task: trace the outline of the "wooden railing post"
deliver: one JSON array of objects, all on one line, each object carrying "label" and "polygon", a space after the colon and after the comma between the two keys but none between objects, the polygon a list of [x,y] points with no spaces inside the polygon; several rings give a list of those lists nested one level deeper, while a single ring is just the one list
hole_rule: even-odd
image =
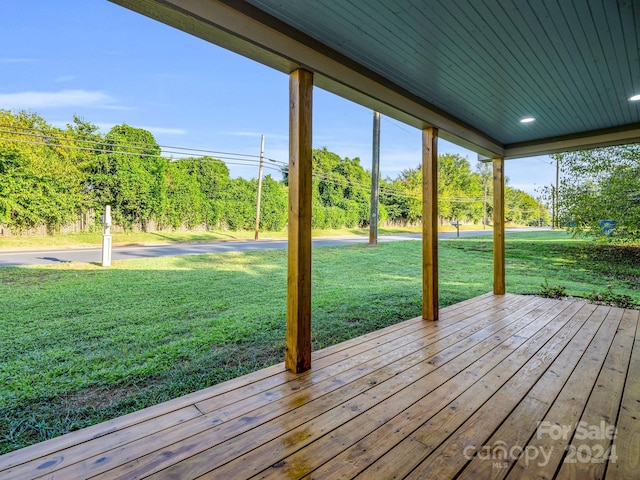
[{"label": "wooden railing post", "polygon": [[437,167],[438,155],[437,150],[438,132],[437,128],[424,128],[422,134],[422,211],[423,215],[422,226],[422,258],[423,296],[422,317],[426,320],[437,320],[439,307],[438,298],[438,236],[437,181]]},{"label": "wooden railing post", "polygon": [[311,367],[311,237],[312,191],[312,105],[313,73],[299,68],[290,74],[290,152],[288,178],[289,188],[288,239],[288,278],[286,351],[285,364],[286,368],[295,372],[301,372]]},{"label": "wooden railing post", "polygon": [[506,291],[505,272],[505,219],[504,196],[504,188],[505,184],[504,177],[504,158],[493,158],[493,185],[494,189],[493,198],[493,209],[494,267],[494,284],[493,291],[495,295],[504,295]]}]

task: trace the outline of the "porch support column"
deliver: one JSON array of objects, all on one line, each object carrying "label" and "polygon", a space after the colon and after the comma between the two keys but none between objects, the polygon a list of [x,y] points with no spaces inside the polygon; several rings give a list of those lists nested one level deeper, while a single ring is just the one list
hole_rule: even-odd
[{"label": "porch support column", "polygon": [[438,220],[437,197],[437,165],[438,155],[437,150],[438,132],[437,128],[424,128],[422,133],[422,248],[423,305],[422,310],[422,317],[426,320],[437,320],[439,311],[438,294]]},{"label": "porch support column", "polygon": [[504,295],[506,291],[505,276],[505,225],[504,192],[505,188],[504,173],[504,158],[494,158],[492,162],[493,166],[493,226],[494,252],[494,282],[493,293],[496,295]]},{"label": "porch support column", "polygon": [[312,105],[313,73],[299,68],[290,74],[290,151],[288,176],[289,190],[288,235],[288,278],[286,351],[285,364],[286,368],[297,373],[311,368],[311,245],[312,183]]}]

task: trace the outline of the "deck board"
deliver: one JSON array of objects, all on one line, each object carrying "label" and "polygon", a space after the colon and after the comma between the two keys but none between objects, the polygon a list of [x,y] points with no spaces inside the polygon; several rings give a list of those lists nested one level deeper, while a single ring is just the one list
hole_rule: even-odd
[{"label": "deck board", "polygon": [[635,338],[624,389],[622,402],[616,425],[616,435],[613,443],[616,447],[615,451],[617,458],[615,462],[607,463],[606,480],[624,480],[637,477],[640,467],[640,341],[640,311],[628,311],[624,314],[629,316],[636,325]]},{"label": "deck board", "polygon": [[[299,375],[289,372],[280,364],[138,412],[0,456],[0,479],[57,478],[61,479],[104,478],[275,478],[587,478],[632,479],[638,473],[640,452],[640,381],[639,311],[514,295],[495,296],[488,294],[442,309],[438,321],[409,320],[313,353],[312,369]],[[616,426],[615,438],[582,438],[578,425],[595,429],[601,425]],[[553,425],[566,428],[562,436],[548,434]],[[618,455],[609,461],[600,454],[613,448]],[[538,453],[538,459],[513,453]],[[540,452],[550,452],[542,465]]]},{"label": "deck board", "polygon": [[[562,463],[557,479],[584,478],[603,478],[606,459],[610,457],[611,447],[615,432],[614,427],[621,403],[624,384],[627,376],[631,351],[633,344],[637,323],[630,311],[623,314],[619,327],[615,333],[613,344],[609,350],[582,415],[579,421],[580,428],[575,432],[571,441],[569,453],[569,461]],[[597,435],[590,436],[587,426],[598,426]],[[586,460],[582,462],[577,461],[578,454]]]}]

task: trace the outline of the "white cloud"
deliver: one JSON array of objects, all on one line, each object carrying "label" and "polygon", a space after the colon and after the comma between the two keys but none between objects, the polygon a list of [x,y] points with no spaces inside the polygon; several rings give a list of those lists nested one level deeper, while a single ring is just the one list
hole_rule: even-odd
[{"label": "white cloud", "polygon": [[44,92],[30,91],[4,94],[0,94],[0,108],[11,109],[35,109],[65,107],[90,107],[110,109],[126,109],[126,107],[119,106],[114,103],[115,99],[109,95],[101,91],[71,90],[62,90],[55,92]]}]

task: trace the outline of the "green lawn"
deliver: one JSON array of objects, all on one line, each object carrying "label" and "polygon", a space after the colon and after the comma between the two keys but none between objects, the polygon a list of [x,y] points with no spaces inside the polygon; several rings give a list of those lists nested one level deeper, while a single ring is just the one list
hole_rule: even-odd
[{"label": "green lawn", "polygon": [[[135,260],[114,263],[112,268],[81,264],[0,269],[0,454],[144,407],[283,361],[286,301],[286,251],[263,251]],[[364,245],[318,248],[313,252],[313,348],[318,349],[421,314],[421,243],[414,241],[381,244],[375,249]],[[507,234],[507,291],[515,293],[537,293],[543,281],[566,286],[568,295],[581,296],[610,287],[616,293],[629,295],[640,304],[640,247],[607,247],[569,238],[562,232]],[[443,307],[492,290],[492,239],[488,237],[440,241],[440,302]]]}]

